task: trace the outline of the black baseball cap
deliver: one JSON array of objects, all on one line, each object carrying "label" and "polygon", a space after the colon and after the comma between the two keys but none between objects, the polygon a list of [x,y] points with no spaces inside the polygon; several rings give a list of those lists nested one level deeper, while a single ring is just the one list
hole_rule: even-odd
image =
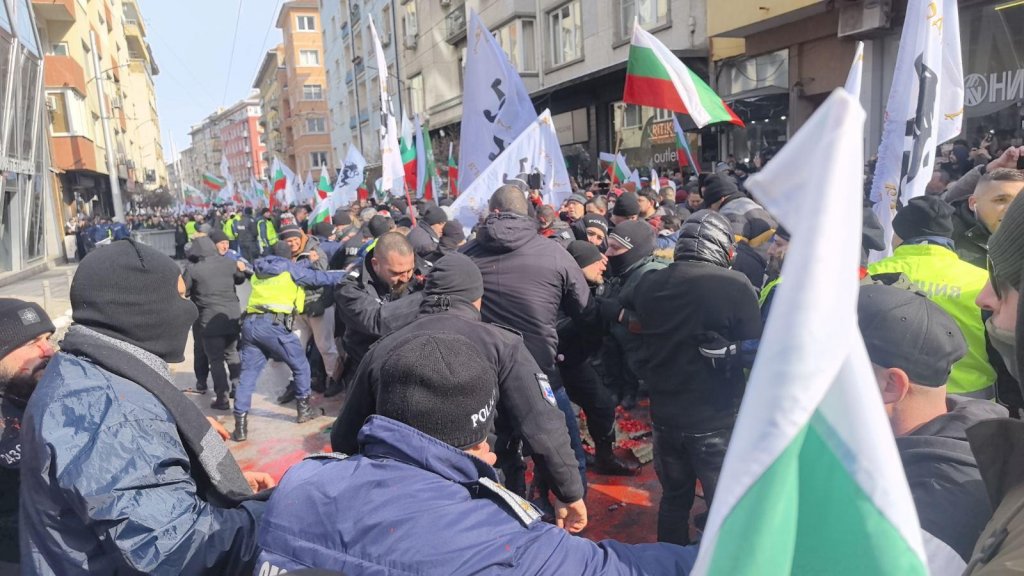
[{"label": "black baseball cap", "polygon": [[860,288],[858,307],[860,329],[872,363],[887,368],[901,368],[913,383],[930,387],[940,387],[946,384],[954,364],[966,355],[967,347],[962,331],[950,315],[921,292],[883,285],[867,285]]}]

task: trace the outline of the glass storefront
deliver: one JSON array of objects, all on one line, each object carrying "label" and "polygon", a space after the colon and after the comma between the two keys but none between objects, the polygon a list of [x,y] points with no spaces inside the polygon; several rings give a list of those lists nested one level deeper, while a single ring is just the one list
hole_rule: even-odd
[{"label": "glass storefront", "polygon": [[49,170],[48,149],[42,103],[42,61],[30,0],[0,0],[0,101],[3,105],[0,115],[0,273],[19,270],[42,261],[47,253],[47,222],[52,219],[47,213],[48,197],[51,192],[52,180]]}]

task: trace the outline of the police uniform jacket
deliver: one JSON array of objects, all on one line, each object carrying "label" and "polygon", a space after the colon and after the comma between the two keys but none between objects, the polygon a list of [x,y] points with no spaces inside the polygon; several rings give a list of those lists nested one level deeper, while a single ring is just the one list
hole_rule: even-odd
[{"label": "police uniform jacket", "polygon": [[353,454],[358,449],[357,436],[366,418],[374,412],[376,391],[379,385],[381,364],[392,355],[396,343],[404,336],[415,333],[454,333],[465,337],[478,346],[480,352],[494,366],[499,378],[498,420],[496,426],[502,432],[515,431],[530,445],[534,458],[543,461],[551,476],[548,480],[558,498],[564,502],[572,502],[584,496],[576,459],[570,445],[564,415],[556,408],[555,398],[546,375],[542,372],[525,346],[521,335],[513,330],[481,322],[479,313],[471,304],[456,300],[449,306],[424,300],[419,318],[404,328],[381,340],[371,348],[361,363],[344,409],[334,426],[331,435],[332,446],[335,451]]}]

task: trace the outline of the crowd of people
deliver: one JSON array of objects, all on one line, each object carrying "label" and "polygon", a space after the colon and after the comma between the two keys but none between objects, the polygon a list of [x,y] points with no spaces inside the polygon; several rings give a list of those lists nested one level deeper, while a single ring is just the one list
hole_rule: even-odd
[{"label": "crowd of people", "polygon": [[[704,515],[690,515],[698,492],[710,507],[744,391],[775,293],[802,289],[781,277],[790,235],[743,187],[744,178],[771,159],[765,154],[751,166],[719,163],[712,174],[623,185],[602,180],[578,187],[561,206],[548,206],[525,174],[496,189],[480,222],[454,221],[449,199],[355,203],[316,223],[305,205],[286,210],[218,209],[177,219],[179,264],[102,220],[77,231],[107,241],[84,254],[71,287],[73,323],[56,351],[49,339],[55,328],[38,305],[0,299],[0,385],[4,423],[0,448],[0,562],[20,563],[22,574],[276,574],[316,568],[342,573],[686,574],[695,561]],[[871,261],[868,253],[885,249],[882,227],[867,206],[864,213],[859,319],[865,342],[920,519],[933,572],[987,574],[1009,570],[1024,558],[1024,477],[1016,463],[1024,432],[1019,366],[1024,356],[1024,309],[1018,305],[1024,278],[1024,173],[1016,167],[1024,149],[1008,147],[995,156],[950,154],[926,194],[898,209],[892,255]],[[632,545],[577,536],[588,526],[586,473],[636,475],[638,463],[615,452],[616,409],[632,409],[649,398],[655,470],[662,487],[654,544]],[[224,442],[247,442],[256,382],[269,360],[287,364],[292,381],[279,383],[277,403],[295,403],[296,423],[311,420],[311,395],[345,396],[330,434],[332,452],[313,455],[292,467],[277,484],[267,473],[241,471]],[[194,343],[195,393],[206,394],[212,378],[211,408],[234,415],[231,431],[212,422],[172,383],[167,363],[182,362],[189,333]],[[585,453],[579,411],[584,413],[594,456]],[[163,215],[150,215],[141,226],[171,226]],[[244,305],[235,289],[246,282],[252,290]]]}]

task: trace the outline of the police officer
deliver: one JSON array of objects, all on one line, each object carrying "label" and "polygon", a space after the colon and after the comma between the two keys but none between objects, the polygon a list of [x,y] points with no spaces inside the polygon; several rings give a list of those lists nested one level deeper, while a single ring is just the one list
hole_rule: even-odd
[{"label": "police officer", "polygon": [[346,326],[343,342],[343,347],[346,354],[345,377],[349,379],[370,346],[382,336],[406,324],[415,318],[419,308],[424,267],[430,265],[417,259],[412,246],[406,237],[396,232],[387,232],[380,236],[364,258],[361,266],[349,272],[344,282],[335,289],[335,300],[338,317]]},{"label": "police officer", "polygon": [[299,338],[291,331],[295,316],[303,313],[305,302],[304,287],[329,287],[344,278],[340,272],[328,272],[310,269],[306,264],[293,263],[291,247],[285,241],[275,244],[274,254],[258,259],[255,264],[255,274],[251,280],[252,288],[242,325],[240,353],[242,369],[234,407],[235,429],[231,437],[236,441],[245,441],[247,437],[247,417],[256,383],[269,358],[286,363],[292,371],[296,387],[297,422],[302,423],[314,418],[309,406],[310,386],[310,368]]},{"label": "police officer", "polygon": [[480,311],[484,289],[482,277],[476,265],[466,256],[453,252],[440,259],[426,278],[418,318],[410,324],[385,337],[372,347],[359,366],[347,402],[332,431],[332,447],[337,452],[354,453],[358,450],[357,435],[366,417],[375,412],[376,394],[382,385],[380,367],[395,351],[402,341],[415,334],[459,334],[474,344],[498,375],[498,437],[505,440],[515,434],[521,436],[532,449],[533,457],[544,464],[537,469],[543,470],[559,502],[555,514],[567,513],[575,532],[586,525],[586,507],[582,500],[584,492],[565,422],[546,377],[525,346],[521,334],[508,328],[481,322]]},{"label": "police officer", "polygon": [[245,207],[241,215],[234,221],[233,230],[236,236],[239,249],[243,258],[250,262],[254,261],[259,255],[259,241],[256,223],[253,217],[253,209],[250,207]]},{"label": "police officer", "polygon": [[235,225],[240,218],[240,215],[236,212],[232,212],[227,214],[220,228],[228,238],[230,243],[230,248],[237,251],[239,247],[237,239],[237,233]]},{"label": "police officer", "polygon": [[628,545],[609,540],[598,543],[572,535],[541,521],[541,515],[531,504],[500,485],[493,464],[496,460],[487,440],[493,418],[499,378],[479,343],[454,333],[431,334],[419,332],[388,340],[393,352],[376,367],[381,377],[375,404],[380,414],[370,417],[360,431],[360,454],[349,456],[336,453],[312,456],[289,470],[270,500],[259,531],[259,574],[298,573],[304,568],[328,568],[353,575],[400,572],[412,574],[495,574],[564,575],[689,574],[697,549],[665,544]]},{"label": "police officer", "polygon": [[271,253],[271,249],[277,242],[277,233],[273,218],[272,211],[268,208],[264,208],[261,212],[261,216],[256,223],[259,252],[261,256],[265,256]]},{"label": "police officer", "polygon": [[955,364],[948,385],[949,393],[988,399],[994,398],[995,370],[989,362],[981,311],[975,301],[988,279],[987,271],[962,261],[954,251],[952,236],[954,230],[952,221],[953,207],[933,195],[913,199],[893,218],[894,244],[895,248],[892,256],[870,265],[868,270],[872,276],[891,273],[902,273],[954,319],[961,328],[968,345],[968,354]]}]

